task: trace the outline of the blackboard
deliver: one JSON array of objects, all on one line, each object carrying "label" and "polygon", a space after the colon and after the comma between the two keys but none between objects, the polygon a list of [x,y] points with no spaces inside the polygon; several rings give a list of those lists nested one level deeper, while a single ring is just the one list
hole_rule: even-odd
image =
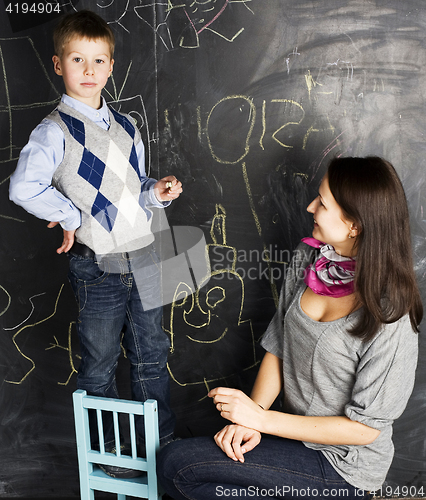
[{"label": "blackboard", "polygon": [[[107,101],[136,118],[147,148],[147,166],[152,177],[158,178],[173,173],[184,183],[184,194],[167,209],[168,224],[193,226],[203,229],[214,275],[201,292],[164,307],[164,327],[173,341],[169,361],[173,406],[178,417],[178,432],[184,436],[213,433],[222,423],[206,394],[212,386],[227,385],[249,391],[262,355],[257,343],[275,310],[279,290],[291,252],[300,238],[310,234],[312,221],[305,209],[316,191],[329,159],[334,155],[381,155],[395,164],[405,187],[411,211],[416,270],[424,298],[426,290],[425,200],[425,119],[426,13],[422,0],[223,0],[198,2],[178,0],[57,0],[61,13],[90,7],[109,22],[117,38],[115,71],[104,92]],[[57,103],[63,90],[61,80],[53,73],[51,32],[58,16],[53,12],[37,13],[23,12],[23,2],[3,3],[0,14],[0,230],[0,319],[1,323],[0,462],[0,497],[54,498],[78,496],[78,479],[71,403],[79,357],[75,330],[76,306],[67,281],[67,258],[54,253],[61,240],[60,229],[47,230],[45,222],[36,219],[8,201],[8,180],[31,130]],[[395,457],[386,484],[394,494],[397,488],[426,489],[426,433],[424,423],[426,400],[425,337],[421,332],[416,386],[404,415],[395,423]],[[128,388],[126,359],[120,360],[119,383],[124,397]]]}]

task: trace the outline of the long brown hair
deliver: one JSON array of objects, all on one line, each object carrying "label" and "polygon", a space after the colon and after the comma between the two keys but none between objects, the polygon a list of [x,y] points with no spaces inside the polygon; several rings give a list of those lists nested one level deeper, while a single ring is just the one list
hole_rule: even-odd
[{"label": "long brown hair", "polygon": [[331,192],[348,220],[354,222],[358,230],[355,245],[357,256],[357,264],[355,274],[355,289],[359,303],[363,306],[359,322],[350,333],[367,341],[373,338],[382,324],[395,322],[408,312],[413,329],[418,332],[423,313],[423,308],[413,268],[408,206],[402,184],[393,166],[388,161],[374,156],[363,158],[336,158],[331,161],[328,171],[328,181]]}]

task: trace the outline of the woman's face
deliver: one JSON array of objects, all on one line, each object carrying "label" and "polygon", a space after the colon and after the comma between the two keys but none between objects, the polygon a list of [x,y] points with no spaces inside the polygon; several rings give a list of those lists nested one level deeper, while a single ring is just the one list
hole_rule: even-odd
[{"label": "woman's face", "polygon": [[320,241],[331,245],[335,248],[336,252],[344,256],[352,257],[354,252],[353,248],[357,231],[355,226],[352,222],[345,219],[341,209],[330,191],[327,174],[322,181],[319,190],[319,194],[310,204],[307,208],[308,212],[313,214],[314,218],[314,227],[312,236]]}]

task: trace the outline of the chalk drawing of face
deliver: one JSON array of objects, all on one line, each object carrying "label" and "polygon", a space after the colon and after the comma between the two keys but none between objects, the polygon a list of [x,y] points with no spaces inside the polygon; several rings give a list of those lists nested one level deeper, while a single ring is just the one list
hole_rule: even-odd
[{"label": "chalk drawing of face", "polygon": [[211,276],[207,284],[200,283],[198,289],[194,294],[187,284],[181,283],[177,289],[171,311],[170,320],[167,330],[171,337],[172,346],[168,364],[170,375],[178,385],[205,385],[240,373],[256,365],[258,361],[252,323],[244,309],[245,288],[243,279],[235,268],[236,262],[236,248],[226,244],[226,212],[222,206],[217,205],[211,228],[212,244],[207,245],[210,263],[216,262],[221,264],[211,269]]},{"label": "chalk drawing of face", "polygon": [[[239,374],[256,364],[257,360],[253,328],[250,319],[243,320],[244,284],[238,273],[230,269],[224,269],[212,273],[209,283],[205,289],[173,304],[171,329],[172,339],[172,349],[168,364],[172,378],[180,385],[203,385]],[[183,285],[179,291],[184,295]]]}]

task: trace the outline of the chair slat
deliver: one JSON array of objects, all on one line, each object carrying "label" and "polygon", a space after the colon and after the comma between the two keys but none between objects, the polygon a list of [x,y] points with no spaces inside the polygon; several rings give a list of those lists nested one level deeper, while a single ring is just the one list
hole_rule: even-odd
[{"label": "chair slat", "polygon": [[86,396],[83,403],[84,408],[93,409],[97,409],[113,411],[117,411],[120,413],[127,413],[130,411],[136,415],[143,415],[144,411],[144,404],[151,402],[156,400],[149,399],[143,403],[135,401],[116,399],[105,398],[92,396]]},{"label": "chair slat", "polygon": [[132,457],[136,459],[137,453],[137,444],[136,440],[135,423],[135,418],[134,414],[130,413],[129,416],[129,425],[130,431],[131,447]]},{"label": "chair slat", "polygon": [[98,434],[99,445],[101,453],[105,453],[105,447],[104,438],[103,425],[102,412],[100,409],[96,409],[97,422]]}]

